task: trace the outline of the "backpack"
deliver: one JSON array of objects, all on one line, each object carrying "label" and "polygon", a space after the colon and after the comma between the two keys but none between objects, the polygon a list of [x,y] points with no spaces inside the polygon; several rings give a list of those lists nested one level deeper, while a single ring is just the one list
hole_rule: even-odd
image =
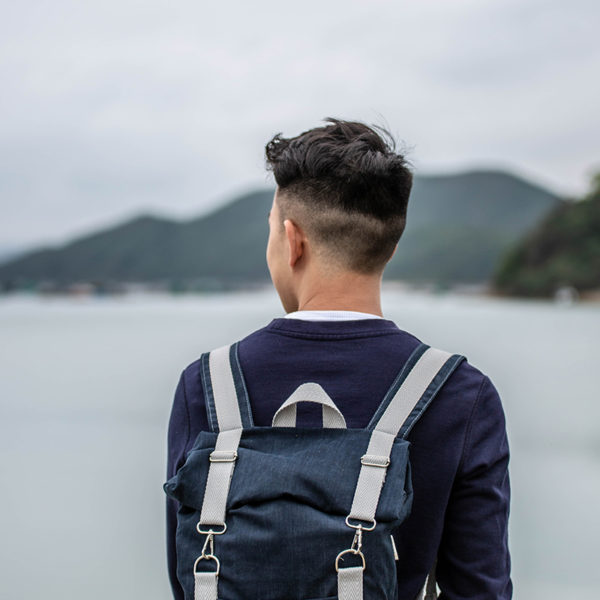
[{"label": "backpack", "polygon": [[[179,471],[162,486],[166,494],[179,502],[176,533],[177,575],[187,600],[363,600],[396,600],[398,592],[396,566],[397,554],[392,533],[410,514],[413,496],[410,470],[408,433],[464,356],[443,351],[420,342],[400,370],[366,428],[347,428],[343,415],[319,383],[304,382],[276,410],[270,426],[254,426],[248,395],[238,357],[238,341],[201,355],[201,372],[210,431],[200,432]],[[322,428],[296,426],[296,403],[310,402],[322,405]],[[420,596],[436,598],[434,575],[430,574]]]}]

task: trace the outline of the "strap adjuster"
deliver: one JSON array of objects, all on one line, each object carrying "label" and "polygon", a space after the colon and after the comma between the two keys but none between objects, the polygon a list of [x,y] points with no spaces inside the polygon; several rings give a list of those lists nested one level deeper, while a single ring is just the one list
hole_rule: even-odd
[{"label": "strap adjuster", "polygon": [[237,458],[237,451],[230,451],[220,450],[222,451],[213,450],[209,456],[210,462],[234,462]]},{"label": "strap adjuster", "polygon": [[385,468],[390,465],[390,460],[389,456],[371,455],[366,454],[361,457],[361,463],[364,465]]}]

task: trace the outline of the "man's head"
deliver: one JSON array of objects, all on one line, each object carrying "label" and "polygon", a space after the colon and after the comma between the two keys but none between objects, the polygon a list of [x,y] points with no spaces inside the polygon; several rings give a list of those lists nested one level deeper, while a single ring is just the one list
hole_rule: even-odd
[{"label": "man's head", "polygon": [[270,233],[267,251],[267,261],[275,285],[281,295],[281,287],[290,287],[294,269],[302,271],[308,261],[323,274],[331,275],[342,273],[380,277],[394,251],[406,224],[407,205],[412,183],[412,175],[403,156],[396,153],[392,136],[383,128],[330,118],[327,125],[304,132],[294,138],[283,138],[279,133],[266,144],[267,167],[273,171],[277,186],[269,219]]}]

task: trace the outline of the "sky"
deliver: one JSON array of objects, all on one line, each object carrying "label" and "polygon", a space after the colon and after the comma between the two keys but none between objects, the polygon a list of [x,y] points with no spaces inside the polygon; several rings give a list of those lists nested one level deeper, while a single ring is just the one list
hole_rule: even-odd
[{"label": "sky", "polygon": [[373,0],[305,0],[301,3],[260,0],[230,2],[123,0],[66,0],[10,2],[3,0],[0,27],[0,250],[60,243],[145,213],[183,219],[206,213],[245,190],[274,185],[264,166],[264,144],[275,134],[294,135],[321,124],[329,116],[388,126],[419,174],[445,173],[478,168],[503,168],[564,195],[583,194],[593,171],[600,168],[600,3],[596,0],[421,0],[417,2]]}]

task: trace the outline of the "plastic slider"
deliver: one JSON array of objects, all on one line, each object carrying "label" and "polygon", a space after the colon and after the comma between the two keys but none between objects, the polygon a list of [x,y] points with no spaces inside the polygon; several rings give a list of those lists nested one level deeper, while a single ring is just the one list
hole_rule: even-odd
[{"label": "plastic slider", "polygon": [[237,451],[226,451],[220,450],[222,451],[213,450],[209,456],[210,462],[234,462],[237,458]]},{"label": "plastic slider", "polygon": [[386,468],[390,464],[390,460],[388,456],[372,455],[365,454],[361,458],[361,462],[363,465]]}]

